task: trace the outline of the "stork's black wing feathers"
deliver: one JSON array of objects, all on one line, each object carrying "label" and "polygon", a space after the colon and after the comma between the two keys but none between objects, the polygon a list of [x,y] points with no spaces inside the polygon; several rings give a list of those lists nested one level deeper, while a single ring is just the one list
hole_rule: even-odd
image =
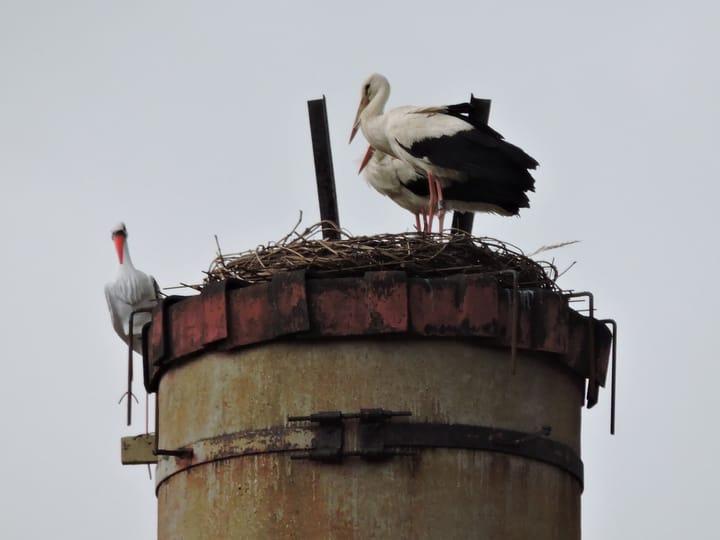
[{"label": "stork's black wing feathers", "polygon": [[[468,128],[451,135],[421,139],[408,146],[403,145],[397,141],[407,152],[417,158],[426,160],[443,169],[450,169],[460,174],[443,182],[444,199],[486,203],[498,206],[512,214],[517,214],[520,208],[530,207],[526,191],[534,191],[534,180],[528,169],[536,169],[538,162],[518,147],[504,140],[503,136],[485,124],[472,119],[473,103],[463,103],[447,106],[444,113],[467,122]],[[427,182],[417,180],[406,187],[418,195],[428,196]],[[457,181],[457,176],[463,180]]]},{"label": "stork's black wing feathers", "polygon": [[[483,182],[458,182],[450,184],[443,189],[444,200],[464,201],[470,203],[483,203],[498,206],[512,215],[518,214],[520,208],[529,208],[529,200],[525,192],[517,189],[502,182],[494,181],[487,181]],[[419,173],[414,179],[402,182],[405,187],[417,196],[428,198],[429,194],[428,180],[425,176]]]}]

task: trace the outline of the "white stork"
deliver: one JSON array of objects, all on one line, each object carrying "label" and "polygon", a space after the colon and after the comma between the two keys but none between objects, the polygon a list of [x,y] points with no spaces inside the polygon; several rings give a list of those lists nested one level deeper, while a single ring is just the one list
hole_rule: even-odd
[{"label": "white stork", "polygon": [[[429,200],[429,185],[425,175],[416,171],[412,166],[398,159],[378,151],[367,150],[371,156],[361,170],[367,182],[378,192],[388,197],[401,207],[413,213],[416,219],[416,229],[426,231],[428,226],[427,215]],[[482,201],[482,193],[477,193],[461,184],[451,184],[444,192],[444,205],[447,210],[455,210],[463,212],[484,212],[495,213],[497,208]],[[424,228],[420,227],[420,215],[422,215]]]},{"label": "white stork", "polygon": [[[477,123],[460,113],[456,107],[400,107],[384,113],[384,108],[389,97],[390,85],[384,76],[374,73],[363,83],[360,102],[349,141],[352,141],[359,127],[372,148],[399,159],[428,178],[430,225],[437,206],[441,233],[446,206],[445,201],[448,191],[452,188],[454,201],[471,203],[478,210],[489,211],[503,215],[517,215],[520,208],[530,207],[526,191],[534,191],[534,179],[527,170],[536,168],[537,162],[521,149],[505,141],[501,135],[486,125]],[[363,163],[367,163],[371,156],[370,150]]]},{"label": "white stork", "polygon": [[150,313],[138,313],[133,316],[133,328],[129,329],[130,316],[133,311],[140,309],[153,307],[160,297],[160,289],[154,278],[135,268],[132,263],[129,252],[127,238],[128,234],[124,223],[119,223],[112,231],[112,239],[115,245],[119,262],[119,267],[117,277],[115,281],[105,286],[105,294],[113,326],[116,332],[125,343],[129,343],[129,330],[133,336],[133,349],[142,355],[142,328],[151,318]]},{"label": "white stork", "polygon": [[[411,212],[415,216],[417,232],[426,231],[428,227],[427,216],[427,211],[429,203],[428,186],[425,176],[420,174],[407,164],[380,151],[371,152],[371,147],[367,152],[373,154],[361,169],[366,180],[376,191],[388,197],[401,207]],[[423,215],[423,228],[421,229],[420,215]]]}]

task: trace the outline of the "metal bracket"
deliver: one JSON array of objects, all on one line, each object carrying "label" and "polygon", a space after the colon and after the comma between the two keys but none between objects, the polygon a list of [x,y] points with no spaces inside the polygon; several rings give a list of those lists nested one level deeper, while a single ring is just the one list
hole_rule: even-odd
[{"label": "metal bracket", "polygon": [[328,463],[337,463],[342,462],[344,442],[344,427],[343,420],[345,416],[339,411],[328,411],[311,414],[306,416],[288,416],[288,422],[296,422],[307,421],[317,423],[318,427],[315,432],[315,436],[312,441],[312,449],[307,452],[291,456],[291,459],[306,459]]},{"label": "metal bracket", "polygon": [[396,456],[411,456],[417,453],[414,451],[403,451],[388,449],[385,445],[385,431],[386,421],[396,416],[410,416],[413,414],[409,411],[390,411],[382,409],[362,409],[359,416],[358,435],[357,439],[358,445],[358,451],[346,454],[349,455],[355,455],[367,460],[381,460]]},{"label": "metal bracket", "polygon": [[[288,416],[288,422],[294,422],[307,421],[317,423],[312,449],[308,452],[293,455],[290,459],[305,459],[327,463],[340,463],[344,457],[357,456],[369,459],[380,459],[399,454],[384,449],[381,433],[378,428],[383,425],[386,420],[396,416],[409,416],[413,413],[406,411],[392,411],[379,408],[363,409],[356,413],[343,413],[339,411],[328,411],[315,413],[304,416]],[[358,450],[344,452],[345,428],[344,420],[355,419],[359,419],[358,436]]]},{"label": "metal bracket", "polygon": [[590,408],[596,404],[598,400],[599,388],[599,383],[597,379],[596,353],[595,348],[595,329],[594,306],[594,297],[592,292],[580,292],[568,293],[563,296],[569,300],[573,298],[588,298],[588,326],[589,356],[588,369],[589,373],[586,400],[587,407]]},{"label": "metal bracket", "polygon": [[156,456],[162,455],[163,456],[172,456],[186,458],[190,458],[193,454],[193,450],[190,448],[182,448],[175,450],[157,449],[153,449],[152,453]]},{"label": "metal bracket", "polygon": [[151,313],[153,308],[141,308],[131,312],[129,317],[128,328],[128,373],[127,390],[120,399],[120,403],[124,397],[127,396],[127,425],[131,426],[132,410],[132,398],[137,399],[132,392],[133,370],[133,352],[134,338],[133,336],[134,320],[135,315],[139,313]]}]

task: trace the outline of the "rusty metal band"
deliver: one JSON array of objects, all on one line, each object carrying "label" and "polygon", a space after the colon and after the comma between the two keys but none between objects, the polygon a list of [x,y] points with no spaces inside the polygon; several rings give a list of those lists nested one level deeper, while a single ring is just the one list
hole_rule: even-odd
[{"label": "rusty metal band", "polygon": [[312,448],[315,431],[312,427],[279,427],[262,430],[248,431],[224,435],[198,441],[183,448],[192,451],[189,456],[159,456],[156,472],[156,489],[171,476],[188,469],[208,463],[234,458],[252,455],[282,452],[305,450]]},{"label": "rusty metal band", "polygon": [[[473,425],[422,423],[370,423],[359,426],[360,449],[344,452],[339,448],[341,457],[359,456],[369,459],[387,458],[402,454],[391,449],[450,448],[504,453],[550,464],[573,476],[579,483],[582,491],[584,480],[583,463],[574,451],[568,446],[548,438],[539,433],[528,433]],[[176,452],[182,455],[159,456],[156,474],[156,489],[169,478],[178,473],[208,463],[251,455],[285,452],[307,452],[311,455],[319,439],[328,428],[323,426],[309,425],[297,427],[278,427],[262,430],[241,432],[197,441]]]},{"label": "rusty metal band", "polygon": [[503,453],[543,462],[559,468],[573,476],[579,483],[582,489],[584,485],[584,466],[582,461],[571,447],[541,435],[475,425],[420,423],[387,423],[377,427],[384,432],[383,437],[385,447],[402,448],[451,448],[486,451]]}]

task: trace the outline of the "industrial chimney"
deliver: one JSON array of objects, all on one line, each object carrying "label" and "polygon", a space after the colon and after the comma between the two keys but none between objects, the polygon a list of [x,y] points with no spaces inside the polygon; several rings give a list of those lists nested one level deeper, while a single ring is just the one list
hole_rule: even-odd
[{"label": "industrial chimney", "polygon": [[433,538],[580,539],[580,497],[584,483],[579,438],[586,383],[591,406],[605,377],[611,336],[604,324],[570,309],[567,297],[556,291],[506,287],[493,275],[458,274],[435,278],[415,278],[404,272],[368,272],[359,277],[309,278],[303,270],[278,273],[270,281],[244,287],[233,279],[208,284],[198,296],[166,299],[155,311],[146,332],[146,390],[157,393],[157,428],[153,439],[157,456],[158,538],[164,540],[214,538]]}]

